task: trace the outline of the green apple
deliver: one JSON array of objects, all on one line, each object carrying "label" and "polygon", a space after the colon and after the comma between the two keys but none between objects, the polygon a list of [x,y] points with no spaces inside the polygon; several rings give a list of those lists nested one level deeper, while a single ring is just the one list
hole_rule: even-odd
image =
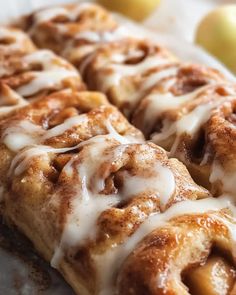
[{"label": "green apple", "polygon": [[200,23],[197,30],[196,35],[196,43],[200,45],[206,49],[210,53],[215,56],[227,66],[236,74],[236,5],[226,5],[219,7],[215,10],[209,13]]},{"label": "green apple", "polygon": [[109,9],[114,11],[119,12],[137,21],[141,21],[147,17],[148,15],[152,13],[157,6],[159,4],[160,0],[98,0],[97,2]]}]

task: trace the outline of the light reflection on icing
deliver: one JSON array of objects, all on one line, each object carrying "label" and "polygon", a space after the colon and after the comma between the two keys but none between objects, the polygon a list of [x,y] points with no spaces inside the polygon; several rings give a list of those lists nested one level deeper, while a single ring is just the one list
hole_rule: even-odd
[{"label": "light reflection on icing", "polygon": [[171,197],[175,191],[175,179],[173,174],[170,168],[164,166],[159,162],[154,162],[152,167],[150,168],[150,172],[155,171],[154,175],[147,178],[138,176],[132,176],[127,173],[126,174],[124,185],[122,192],[126,195],[131,197],[137,195],[141,193],[150,192],[148,193],[154,192],[158,192],[160,203],[161,210],[164,211]]},{"label": "light reflection on icing", "polygon": [[11,150],[16,152],[17,151],[27,146],[33,145],[37,142],[40,135],[44,133],[44,130],[39,126],[34,124],[29,121],[25,120],[18,122],[17,126],[11,126],[9,127],[4,131],[2,136],[4,144]]}]

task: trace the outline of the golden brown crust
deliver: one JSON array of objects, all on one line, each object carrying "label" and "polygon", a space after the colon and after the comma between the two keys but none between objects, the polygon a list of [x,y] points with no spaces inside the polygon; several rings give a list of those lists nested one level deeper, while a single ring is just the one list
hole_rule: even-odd
[{"label": "golden brown crust", "polygon": [[[196,215],[188,215],[181,217],[174,218],[164,226],[154,231],[150,234],[142,241],[125,262],[119,273],[118,282],[118,290],[117,294],[156,295],[166,294],[170,295],[175,294],[190,294],[187,287],[184,283],[184,279],[185,273],[191,276],[191,269],[205,263],[213,250],[218,248],[222,252],[227,254],[235,270],[233,243],[231,239],[231,234],[227,225],[229,224],[235,228],[235,220],[222,211],[217,213],[211,213]],[[208,294],[225,294],[225,286],[218,286],[218,290],[215,289],[214,281],[210,282],[206,282],[212,287]],[[210,293],[215,291],[220,293]],[[204,289],[204,280],[202,286]],[[198,289],[201,290],[200,284]],[[200,292],[199,294],[207,294]]]},{"label": "golden brown crust", "polygon": [[[120,41],[108,43],[102,46],[88,56],[81,64],[79,68],[85,81],[90,89],[97,89],[107,94],[110,101],[118,107],[123,112],[128,115],[132,112],[134,108],[142,98],[156,84],[152,82],[145,85],[145,81],[160,70],[166,67],[165,63],[173,63],[177,66],[177,59],[165,49],[146,40],[139,40],[127,38]],[[90,79],[91,75],[94,79]]]}]

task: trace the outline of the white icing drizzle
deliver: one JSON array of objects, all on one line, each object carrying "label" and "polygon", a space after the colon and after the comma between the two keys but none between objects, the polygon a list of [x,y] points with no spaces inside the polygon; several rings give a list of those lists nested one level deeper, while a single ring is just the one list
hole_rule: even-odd
[{"label": "white icing drizzle", "polygon": [[[175,134],[176,138],[172,147],[171,152],[172,156],[175,152],[179,142],[181,135],[186,134],[192,136],[198,132],[202,125],[206,123],[209,119],[211,115],[211,111],[220,104],[222,103],[222,99],[219,98],[218,100],[212,101],[198,105],[193,110],[186,114],[184,114],[177,120],[173,122],[166,119],[163,120],[163,125],[162,129],[160,133],[153,133],[151,136],[152,141],[158,144],[161,141],[166,139]],[[180,105],[184,102],[194,99],[195,94],[191,93],[182,97],[178,97],[176,100],[176,97],[173,97],[173,105],[176,106]],[[166,103],[158,101],[156,105],[157,113],[156,115],[161,114],[161,111],[172,109],[170,106],[170,100],[167,95]],[[197,89],[197,93],[201,92],[203,89]],[[158,105],[160,105],[160,110],[158,110]],[[203,87],[212,87],[210,85]]]},{"label": "white icing drizzle", "polygon": [[20,107],[22,107],[28,104],[28,102],[17,93],[11,89],[9,87],[7,90],[7,94],[0,93],[0,115],[3,115],[8,113]]},{"label": "white icing drizzle", "polygon": [[[11,50],[15,50],[22,49],[22,48],[24,45],[24,43],[27,39],[28,38],[26,34],[20,31],[21,30],[10,29],[6,27],[0,27],[0,51],[2,50],[9,54]],[[1,40],[5,40],[3,39],[9,39],[9,41],[11,41],[6,44],[1,44]]]},{"label": "white icing drizzle", "polygon": [[222,183],[223,187],[223,191],[227,193],[231,193],[231,194],[235,195],[236,191],[236,170],[230,171],[228,171],[224,168],[222,166],[217,160],[214,160],[213,164],[212,164],[210,177],[209,179],[211,184],[218,183],[216,182]]},{"label": "white icing drizzle", "polygon": [[[40,145],[46,140],[50,138],[58,136],[71,129],[74,127],[88,124],[88,118],[87,114],[82,114],[71,117],[67,119],[62,123],[50,129],[46,130],[40,126],[33,123],[27,120],[23,120],[18,122],[13,122],[13,124],[7,128],[5,130],[2,135],[2,140],[5,145],[11,150],[16,152],[28,146],[35,145]],[[114,128],[111,123],[109,118],[103,122],[104,125],[107,129],[109,138],[113,138],[120,142],[124,144],[129,143],[142,142],[142,138],[136,138],[136,136],[129,135],[125,136],[120,135]],[[39,153],[41,154],[41,150]]]},{"label": "white icing drizzle", "polygon": [[148,103],[145,109],[144,122],[144,126],[150,128],[159,116],[160,116],[165,112],[185,105],[186,102],[192,101],[202,92],[208,88],[210,86],[204,86],[190,93],[178,96],[174,96],[172,93],[168,92],[164,94],[154,93],[149,95],[146,99]]},{"label": "white icing drizzle", "polygon": [[50,21],[51,21],[58,16],[65,16],[70,21],[76,21],[76,20],[83,11],[86,10],[90,9],[97,6],[90,3],[81,3],[81,4],[74,6],[73,9],[68,9],[65,7],[51,7],[44,9],[41,10],[34,14],[34,18],[35,24],[36,25]]},{"label": "white icing drizzle", "polygon": [[16,126],[11,126],[6,129],[3,134],[2,137],[4,144],[11,150],[15,152],[16,152],[27,146],[33,145],[33,144],[37,143],[39,136],[44,133],[44,130],[39,126],[34,124],[27,120],[24,120],[19,122]]},{"label": "white icing drizzle", "polygon": [[64,80],[70,78],[79,77],[75,69],[71,66],[65,61],[57,56],[52,52],[48,50],[39,50],[35,52],[25,56],[22,58],[22,62],[24,62],[27,64],[32,64],[37,63],[42,66],[42,71],[29,71],[28,73],[30,77],[32,74],[32,79],[26,84],[16,89],[17,92],[23,96],[29,96],[37,93],[42,90],[50,88],[54,88],[57,89],[64,85],[62,84]]},{"label": "white icing drizzle", "polygon": [[[79,148],[85,144],[89,143],[89,140],[82,142],[75,146],[66,148],[52,148],[48,146],[42,145],[45,140],[58,135],[62,134],[73,127],[78,126],[82,124],[87,124],[88,118],[86,114],[75,116],[65,120],[63,123],[49,130],[45,130],[41,127],[30,122],[26,120],[21,121],[17,123],[14,122],[13,126],[9,126],[5,131],[2,136],[3,142],[9,149],[18,153],[14,159],[13,159],[9,173],[12,174],[15,168],[15,173],[18,174],[22,173],[28,166],[30,162],[34,157],[47,155],[49,153],[62,153],[70,151]],[[108,120],[103,122],[106,127],[109,134],[101,136],[104,138],[114,139],[124,144],[142,142],[142,139],[130,136],[121,136],[114,128],[111,123],[108,118]],[[99,136],[93,137],[98,138]],[[23,148],[27,148],[26,150]]]},{"label": "white icing drizzle", "polygon": [[127,196],[130,197],[137,195],[141,193],[145,193],[158,192],[160,203],[161,210],[164,211],[171,198],[175,191],[175,179],[173,174],[170,168],[164,166],[159,162],[155,162],[157,163],[153,163],[153,167],[150,168],[150,171],[155,171],[154,175],[147,178],[142,177],[138,176],[132,176],[127,173],[126,172],[126,176],[122,193]]},{"label": "white icing drizzle", "polygon": [[[81,163],[76,164],[76,170],[79,180],[77,184],[76,193],[71,204],[71,211],[67,218],[67,221],[63,233],[60,244],[57,248],[51,262],[52,267],[57,267],[59,264],[64,252],[63,252],[66,247],[72,247],[79,244],[83,244],[83,242],[90,238],[94,238],[96,231],[96,225],[97,219],[101,213],[119,202],[119,195],[103,195],[98,193],[105,187],[105,179],[101,179],[96,176],[96,173],[102,163],[107,160],[112,161],[113,152],[109,157],[111,159],[107,159],[104,155],[105,150],[109,147],[109,141],[106,135],[104,139],[101,135],[100,137],[91,139],[86,150],[86,155]],[[65,167],[65,171],[71,170],[71,166],[76,158],[74,158]],[[93,179],[94,187],[90,189],[89,185]]]},{"label": "white icing drizzle", "polygon": [[[82,63],[80,67],[80,73],[82,74],[84,70],[89,63],[93,57],[96,50],[100,45],[105,43],[117,41],[132,36],[132,31],[122,26],[118,26],[116,29],[105,31],[83,31],[76,34],[72,40],[68,41],[65,47],[62,51],[62,56],[63,56],[70,60],[81,60],[87,55],[88,55]],[[84,44],[77,45],[79,39],[87,42]]]},{"label": "white icing drizzle", "polygon": [[[226,197],[216,199],[214,198],[210,198],[194,201],[189,200],[180,202],[173,205],[163,213],[158,213],[150,216],[146,220],[132,236],[128,238],[126,242],[120,245],[113,247],[102,255],[98,255],[94,257],[98,269],[102,269],[104,271],[99,272],[100,278],[100,290],[99,295],[111,295],[115,294],[113,278],[117,273],[122,263],[135,248],[138,243],[146,236],[154,230],[165,225],[170,219],[183,215],[196,214],[200,214],[212,211],[217,211],[224,208],[229,208],[236,218],[235,209],[230,198]],[[236,244],[236,234],[235,225],[231,224],[227,221],[222,219],[213,212],[211,214],[217,219],[218,219],[228,227],[230,234],[231,232],[232,242]]]},{"label": "white icing drizzle", "polygon": [[83,31],[79,33],[77,33],[73,39],[75,40],[73,41],[80,40],[85,40],[92,43],[103,43],[117,41],[122,39],[125,37],[129,37],[131,36],[131,32],[126,28],[125,27],[120,25],[115,30],[109,31]]},{"label": "white icing drizzle", "polygon": [[[103,77],[103,81],[101,81],[101,85],[100,87],[103,92],[107,92],[112,86],[118,86],[122,78],[126,76],[132,76],[142,74],[146,71],[151,69],[157,67],[170,64],[170,61],[158,55],[150,56],[146,58],[138,64],[132,65],[122,64],[120,63],[125,62],[129,57],[133,57],[137,56],[138,57],[143,55],[143,52],[136,50],[129,53],[125,55],[121,54],[113,54],[110,58],[110,63],[105,67],[113,72],[111,73],[109,70],[109,74],[105,77]],[[161,75],[160,73],[159,79],[161,79]],[[146,82],[148,86],[148,82],[146,81]],[[165,74],[163,77],[164,78]]]},{"label": "white icing drizzle", "polygon": [[79,115],[71,117],[67,119],[61,124],[54,127],[50,129],[48,129],[44,136],[43,135],[42,140],[45,140],[60,135],[74,127],[79,126],[88,122],[88,116],[85,114],[81,114],[83,115]]},{"label": "white icing drizzle", "polygon": [[[115,139],[119,142],[123,144],[133,143],[137,143],[137,141],[138,140],[134,137],[128,135],[126,136],[121,136],[114,128],[109,120],[107,121],[105,121],[104,124],[106,126],[107,130],[108,131],[110,136]],[[138,142],[140,142],[143,140],[139,140]]]},{"label": "white icing drizzle", "polygon": [[[157,193],[160,199],[161,206],[163,210],[175,191],[175,181],[174,176],[169,167],[165,166],[160,162],[156,162],[154,166],[150,168],[149,172],[153,172],[153,177],[147,177],[126,175],[123,189],[117,194],[105,195],[99,194],[105,187],[106,174],[103,177],[96,173],[100,170],[101,165],[105,163],[113,163],[120,162],[124,153],[131,143],[128,144],[122,140],[118,142],[122,143],[111,150],[109,153],[106,152],[110,146],[115,144],[110,142],[110,135],[100,136],[91,139],[87,142],[81,143],[86,146],[86,155],[83,155],[83,161],[76,162],[77,155],[64,167],[64,171],[68,176],[72,176],[73,171],[72,166],[76,168],[76,173],[79,179],[78,186],[74,197],[70,206],[71,210],[66,224],[64,230],[60,244],[57,248],[51,263],[53,267],[58,267],[65,248],[81,245],[87,240],[95,237],[96,231],[96,223],[99,216],[103,211],[117,204],[122,200],[124,201],[148,190]],[[149,157],[150,154],[142,156],[145,162],[145,157]],[[167,183],[169,184],[166,186],[162,184]]]},{"label": "white icing drizzle", "polygon": [[145,90],[151,88],[157,84],[155,83],[157,83],[163,79],[167,78],[171,79],[170,78],[176,75],[179,67],[178,65],[173,63],[174,64],[169,64],[171,65],[167,68],[164,68],[159,70],[156,72],[155,72],[148,77],[147,78],[143,84],[141,88]]},{"label": "white icing drizzle", "polygon": [[80,144],[77,145],[72,147],[64,148],[53,148],[49,146],[43,145],[36,145],[28,148],[21,151],[13,158],[9,171],[9,175],[15,174],[16,176],[21,174],[22,173],[27,169],[31,162],[35,157],[44,157],[48,158],[48,154],[51,153],[57,154],[58,153],[65,153],[69,151],[72,151],[79,148],[82,145]]}]

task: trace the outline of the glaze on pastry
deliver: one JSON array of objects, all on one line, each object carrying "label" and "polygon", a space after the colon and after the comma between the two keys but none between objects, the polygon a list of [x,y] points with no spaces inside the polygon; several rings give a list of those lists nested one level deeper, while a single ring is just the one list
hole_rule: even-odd
[{"label": "glaze on pastry", "polygon": [[[227,81],[223,75],[216,70],[208,67],[178,61],[171,53],[150,41],[126,37],[116,40],[112,39],[95,46],[94,50],[75,63],[82,75],[89,88],[93,90],[98,90],[106,93],[110,101],[118,107],[130,120],[134,125],[144,132],[146,138],[170,151],[171,156],[177,157],[185,163],[196,181],[210,189],[215,196],[225,193],[236,195],[236,188],[234,184],[236,177],[235,173],[236,167],[235,125],[234,88],[233,83]],[[76,53],[83,48],[83,43],[79,48],[72,45]],[[77,25],[81,30],[83,22],[78,18]],[[31,18],[37,18],[37,12],[32,14]],[[98,8],[96,14],[101,15]],[[38,22],[33,21],[33,27]],[[73,34],[69,37],[73,40]]]},{"label": "glaze on pastry", "polygon": [[59,90],[69,88],[75,90],[84,90],[85,86],[79,74],[71,64],[62,58],[56,55],[51,50],[37,50],[27,35],[20,31],[4,27],[0,27],[0,39],[2,38],[2,42],[0,41],[0,116],[5,116],[12,111],[27,104],[31,100],[33,100]]},{"label": "glaze on pastry", "polygon": [[21,27],[29,32],[30,35],[37,46],[43,48],[49,48],[59,54],[67,58],[74,63],[79,63],[81,58],[96,48],[98,44],[108,41],[115,38],[119,38],[126,34],[125,30],[119,27],[117,23],[108,11],[97,5],[92,3],[82,3],[78,4],[69,4],[58,7],[52,7],[44,8],[28,16],[21,20]]},{"label": "glaze on pastry", "polygon": [[[152,143],[144,143],[141,133],[129,124],[117,109],[111,106],[102,94],[85,92],[76,93],[71,90],[65,90],[39,100],[19,110],[1,122],[1,173],[2,199],[1,210],[5,220],[14,225],[30,239],[39,253],[61,272],[78,294],[102,294],[113,283],[109,275],[112,269],[111,265],[101,274],[101,262],[109,263],[108,257],[116,248],[118,252],[147,219],[161,214],[176,204],[208,197],[209,193],[194,183],[183,164],[175,159],[168,159],[166,152]],[[118,254],[111,259],[118,259]],[[115,267],[120,266],[117,261]]]}]

